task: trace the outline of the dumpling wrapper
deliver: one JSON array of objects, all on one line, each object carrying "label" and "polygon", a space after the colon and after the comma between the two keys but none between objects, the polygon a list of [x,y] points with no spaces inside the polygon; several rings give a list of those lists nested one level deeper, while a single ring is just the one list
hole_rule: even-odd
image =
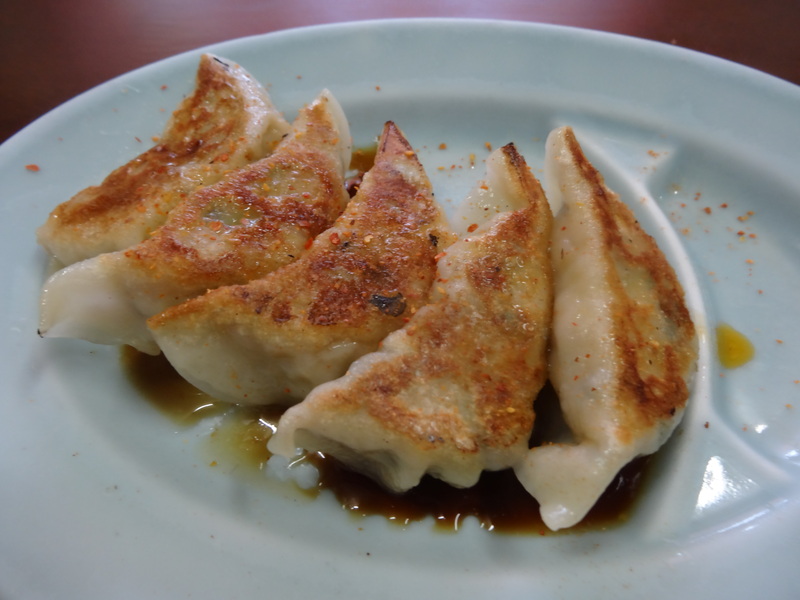
[{"label": "dumpling wrapper", "polygon": [[100,255],[69,266],[51,276],[44,286],[41,298],[40,334],[49,337],[73,337],[103,344],[129,344],[145,353],[159,353],[145,320],[169,307],[223,285],[249,282],[289,263],[302,254],[316,235],[329,227],[342,212],[349,200],[344,177],[349,166],[351,147],[349,128],[341,106],[327,90],[316,99],[300,111],[290,132],[271,155],[234,172],[218,183],[200,190],[178,203],[164,224],[151,237],[128,249]]},{"label": "dumpling wrapper", "polygon": [[628,207],[605,184],[602,175],[588,162],[570,127],[551,131],[546,148],[546,183],[550,198],[563,206],[554,219],[552,251],[555,289],[550,375],[566,421],[574,436],[574,443],[543,445],[532,449],[515,470],[520,482],[539,502],[544,523],[552,530],[570,527],[582,520],[623,466],[638,456],[653,453],[666,441],[682,418],[697,357],[696,335],[679,281],[654,239],[644,232]]},{"label": "dumpling wrapper", "polygon": [[544,192],[513,145],[494,151],[487,163],[487,183],[478,187],[468,200],[478,210],[470,209],[466,236],[452,245],[438,263],[438,276],[432,303],[417,311],[406,326],[386,337],[379,350],[356,360],[342,378],[315,388],[304,401],[285,412],[267,446],[271,452],[291,458],[298,448],[331,455],[357,471],[363,472],[393,491],[402,492],[414,487],[426,473],[460,488],[475,485],[482,471],[508,468],[522,460],[527,451],[534,422],[534,400],[547,378],[546,352],[552,309],[552,281],[548,248],[552,217]]},{"label": "dumpling wrapper", "polygon": [[127,248],[145,239],[164,222],[171,209],[197,188],[218,182],[230,169],[236,169],[268,155],[291,127],[273,105],[267,91],[242,68],[228,61],[205,53],[200,59],[194,92],[184,99],[172,115],[156,145],[108,175],[100,185],[88,187],[54,209],[37,233],[38,242],[64,266],[104,253]]},{"label": "dumpling wrapper", "polygon": [[426,303],[436,271],[435,258],[451,235],[441,210],[434,201],[430,182],[413,149],[392,122],[386,124],[378,144],[374,165],[365,175],[360,188],[333,227],[319,235],[306,253],[295,262],[246,285],[222,287],[166,311],[148,321],[155,339],[179,374],[215,399],[244,404],[287,404],[299,402],[314,386],[342,375],[354,359],[377,348],[380,341]]}]

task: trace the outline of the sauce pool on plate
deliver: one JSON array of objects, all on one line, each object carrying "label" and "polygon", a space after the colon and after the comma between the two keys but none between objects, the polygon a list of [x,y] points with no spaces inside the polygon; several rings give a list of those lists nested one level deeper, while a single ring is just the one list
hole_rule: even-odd
[{"label": "sauce pool on plate", "polygon": [[[552,534],[541,521],[538,504],[519,483],[511,470],[484,473],[476,485],[467,489],[458,489],[431,477],[425,477],[417,487],[403,494],[395,494],[387,491],[367,477],[349,470],[334,459],[317,453],[305,458],[317,467],[320,475],[317,487],[306,493],[315,494],[324,489],[330,490],[345,510],[356,516],[379,515],[401,525],[431,517],[438,532],[457,532],[466,517],[475,517],[484,529],[507,534]],[[196,389],[180,377],[162,355],[152,357],[124,346],[121,356],[122,366],[128,378],[144,399],[177,424],[189,427],[208,417],[221,417],[210,439],[216,446],[253,472],[263,470],[270,455],[265,444],[274,431],[283,409],[275,407],[234,406],[219,402]],[[620,525],[628,519],[641,492],[651,458],[645,457],[634,461],[621,471],[592,510],[580,524],[557,534],[606,529]],[[536,403],[540,419],[548,417],[557,404],[551,388],[547,387]],[[535,444],[539,432],[535,431],[532,440]]]}]

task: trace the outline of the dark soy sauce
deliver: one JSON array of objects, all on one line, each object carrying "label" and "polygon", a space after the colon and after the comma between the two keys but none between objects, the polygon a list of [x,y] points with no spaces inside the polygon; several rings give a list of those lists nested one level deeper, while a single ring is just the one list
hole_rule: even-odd
[{"label": "dark soy sauce", "polygon": [[[507,534],[552,534],[541,521],[538,504],[519,483],[511,470],[484,473],[476,485],[467,489],[457,489],[431,477],[425,477],[417,487],[403,494],[390,493],[367,477],[351,471],[332,458],[316,453],[307,457],[320,471],[319,487],[311,493],[326,489],[334,494],[345,510],[355,515],[381,515],[393,522],[401,525],[431,517],[438,531],[456,532],[466,517],[476,517],[484,529]],[[126,347],[122,353],[122,364],[131,382],[147,400],[179,425],[191,425],[208,416],[222,415],[221,422],[212,436],[212,444],[254,471],[262,469],[270,455],[266,445],[280,417],[281,410],[273,407],[236,407],[215,401],[183,380],[162,356],[151,357]],[[630,515],[641,492],[650,459],[646,457],[635,460],[622,470],[582,523],[562,533],[607,529],[624,523]],[[537,427],[532,437],[532,444],[538,444],[545,428],[559,427],[557,401],[549,385],[537,399]]]}]

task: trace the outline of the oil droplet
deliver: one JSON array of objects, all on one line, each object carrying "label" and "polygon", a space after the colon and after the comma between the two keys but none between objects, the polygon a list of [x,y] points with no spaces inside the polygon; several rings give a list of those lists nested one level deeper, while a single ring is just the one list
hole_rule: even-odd
[{"label": "oil droplet", "polygon": [[723,367],[730,369],[741,367],[752,359],[755,354],[754,346],[746,336],[729,325],[722,323],[716,327],[718,357]]}]

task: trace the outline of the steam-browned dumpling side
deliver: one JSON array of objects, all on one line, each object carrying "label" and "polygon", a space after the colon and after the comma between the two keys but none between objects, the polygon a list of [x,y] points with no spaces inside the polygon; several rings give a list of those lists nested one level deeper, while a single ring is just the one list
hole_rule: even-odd
[{"label": "steam-browned dumpling side", "polygon": [[194,92],[183,100],[168,122],[156,145],[108,175],[102,183],[85,189],[57,207],[37,232],[38,242],[61,263],[66,265],[107,252],[123,249],[141,241],[164,222],[169,211],[183,198],[201,186],[214,184],[228,171],[265,157],[289,130],[289,125],[273,105],[265,89],[242,68],[228,61],[205,53],[200,60]]},{"label": "steam-browned dumpling side", "polygon": [[563,208],[555,217],[552,248],[555,294],[550,374],[565,418],[574,436],[574,443],[546,445],[534,448],[516,468],[518,479],[539,502],[544,523],[553,530],[573,526],[584,517],[624,465],[637,456],[653,453],[666,441],[683,415],[697,354],[695,332],[678,278],[653,239],[643,231],[628,207],[605,185],[602,175],[588,162],[570,128],[552,131],[547,142],[546,166],[548,195]]},{"label": "steam-browned dumpling side", "polygon": [[270,156],[236,171],[217,184],[203,188],[179,203],[171,212],[166,223],[149,238],[128,249],[100,255],[69,266],[54,274],[44,285],[41,300],[40,334],[50,337],[73,337],[104,344],[127,344],[147,353],[159,352],[146,323],[146,319],[174,305],[219,286],[249,282],[297,259],[320,231],[327,229],[343,211],[349,199],[344,180],[350,159],[350,133],[340,105],[327,90],[299,112],[290,133]]},{"label": "steam-browned dumpling side", "polygon": [[297,261],[247,285],[223,287],[165,311],[149,320],[152,332],[169,361],[184,378],[215,398],[232,402],[255,404],[299,402],[314,386],[342,375],[354,359],[377,348],[380,341],[426,303],[436,270],[435,257],[449,237],[447,225],[433,198],[430,183],[412,148],[395,125],[388,122],[379,141],[374,165],[364,177],[361,187],[335,225],[317,237],[310,249]]},{"label": "steam-browned dumpling side", "polygon": [[438,276],[432,303],[416,312],[404,328],[387,336],[379,350],[357,360],[342,378],[315,388],[304,401],[286,411],[268,445],[272,452],[288,457],[295,456],[296,448],[329,454],[398,493],[414,487],[426,472],[459,488],[474,485],[483,470],[507,469],[525,457],[534,422],[534,399],[547,378],[546,352],[552,307],[551,269],[548,248],[552,220],[550,208],[540,186],[512,145],[496,150],[489,158],[487,184],[477,187],[470,200],[480,196],[477,209],[463,212],[472,215],[465,237],[452,245],[438,263]]}]

